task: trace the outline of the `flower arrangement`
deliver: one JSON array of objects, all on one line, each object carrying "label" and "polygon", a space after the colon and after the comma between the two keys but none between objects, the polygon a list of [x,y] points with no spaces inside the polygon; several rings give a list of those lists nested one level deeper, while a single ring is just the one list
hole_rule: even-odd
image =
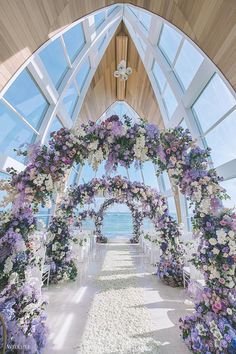
[{"label": "flower arrangement", "polygon": [[[199,264],[206,280],[207,286],[212,290],[219,288],[225,289],[230,291],[235,288],[235,278],[232,273],[235,269],[236,256],[235,251],[235,221],[236,217],[234,211],[226,211],[222,209],[222,200],[226,197],[225,192],[221,187],[215,170],[208,168],[209,151],[200,149],[192,139],[188,130],[184,130],[180,127],[159,132],[157,126],[143,122],[132,126],[128,119],[123,124],[116,115],[98,125],[93,122],[83,125],[78,133],[63,128],[52,134],[52,138],[49,143],[49,147],[36,145],[32,145],[24,154],[28,156],[28,164],[24,171],[18,173],[12,169],[8,170],[12,177],[6,188],[8,192],[6,202],[12,202],[12,211],[8,214],[3,213],[0,217],[1,222],[0,241],[4,246],[1,251],[0,266],[5,272],[1,280],[2,300],[3,307],[7,307],[12,298],[10,288],[12,281],[17,288],[23,287],[27,281],[25,276],[29,264],[37,262],[29,250],[28,242],[33,228],[27,227],[18,228],[13,223],[23,223],[25,213],[29,213],[27,220],[31,220],[32,213],[36,211],[39,204],[44,205],[60,185],[74,162],[83,164],[87,160],[96,169],[102,161],[106,160],[106,173],[116,170],[118,164],[128,168],[135,160],[142,162],[148,160],[152,161],[158,168],[158,174],[167,171],[172,180],[172,184],[178,186],[180,190],[194,205],[194,216],[193,221],[194,227],[201,235],[200,245],[196,257],[201,258]],[[173,253],[173,258],[178,263],[180,258],[178,240],[179,230],[169,216],[165,202],[151,190],[146,190],[135,184],[130,191],[130,198],[135,197],[150,206],[150,213],[154,220],[157,213],[162,216],[157,220],[156,225],[161,233],[162,245],[162,266],[158,274],[165,279],[176,278],[170,272],[170,268],[177,269],[175,262],[169,263],[168,258]],[[207,325],[209,319],[203,314],[200,319],[196,313],[194,318],[184,320],[185,325],[191,329],[184,334],[185,341],[194,352],[199,353],[193,344],[195,336],[194,328],[203,322]],[[33,327],[34,322],[40,323],[42,338],[45,332],[42,302],[38,302],[33,313],[29,311],[29,321]],[[10,335],[12,326],[20,329],[24,327],[20,320],[21,306],[16,306],[7,324],[8,338],[14,338]],[[128,182],[123,183],[118,179],[113,181],[102,182],[104,192],[115,189],[114,197],[119,197]],[[79,190],[75,198],[76,203],[87,203],[93,196],[93,182]],[[222,329],[230,332],[231,338],[235,332],[235,325],[229,324],[222,325],[228,320],[224,313],[218,313],[218,319]],[[34,341],[38,351],[42,351],[44,340],[38,341],[36,332],[24,331],[26,341],[30,340]],[[232,345],[221,352],[233,352],[234,340]],[[69,215],[73,211],[73,205],[65,207]],[[200,343],[204,343],[204,334],[198,333]],[[219,297],[224,301],[226,293],[220,292]],[[17,291],[15,296],[20,298],[21,293]],[[214,353],[214,346],[208,351]],[[60,217],[60,209],[56,215]]]},{"label": "flower arrangement", "polygon": [[39,353],[44,345],[47,331],[45,325],[46,318],[44,309],[45,303],[42,298],[40,289],[41,285],[32,277],[32,273],[39,267],[40,259],[37,255],[37,251],[38,243],[36,238],[33,234],[36,227],[36,221],[30,208],[21,208],[14,215],[11,211],[5,212],[1,215],[0,248],[0,287],[1,291],[0,300],[0,310],[7,328],[7,346],[11,353],[18,352],[13,350],[16,346],[22,345],[33,350]]},{"label": "flower arrangement", "polygon": [[54,217],[51,222],[49,226],[49,232],[52,236],[52,242],[48,245],[47,252],[48,257],[51,259],[51,277],[50,281],[56,283],[65,281],[70,280],[75,280],[77,273],[77,269],[76,262],[73,256],[72,250],[73,242],[77,241],[71,235],[66,221],[60,217]]},{"label": "flower arrangement", "polygon": [[185,342],[194,353],[236,353],[236,328],[234,311],[235,307],[235,285],[236,242],[235,244],[236,229],[235,225],[236,215],[234,211],[222,208],[222,200],[228,197],[219,183],[220,179],[217,175],[215,169],[208,169],[209,149],[203,150],[196,146],[190,135],[188,130],[184,131],[181,128],[162,132],[160,136],[161,148],[161,155],[159,155],[159,172],[167,170],[173,181],[194,205],[194,212],[193,225],[195,232],[200,235],[199,247],[192,260],[196,267],[202,271],[207,286],[202,290],[201,299],[196,299],[195,307],[196,311],[193,315],[180,320],[180,326]]}]

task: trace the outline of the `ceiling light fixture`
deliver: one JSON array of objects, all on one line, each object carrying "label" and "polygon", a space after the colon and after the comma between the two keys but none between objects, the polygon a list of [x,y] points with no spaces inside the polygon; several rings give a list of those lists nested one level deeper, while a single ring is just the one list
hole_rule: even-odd
[{"label": "ceiling light fixture", "polygon": [[132,68],[130,67],[126,67],[126,62],[125,60],[121,60],[119,64],[117,65],[117,69],[114,73],[114,77],[119,78],[122,80],[126,81],[128,78],[132,73]]}]

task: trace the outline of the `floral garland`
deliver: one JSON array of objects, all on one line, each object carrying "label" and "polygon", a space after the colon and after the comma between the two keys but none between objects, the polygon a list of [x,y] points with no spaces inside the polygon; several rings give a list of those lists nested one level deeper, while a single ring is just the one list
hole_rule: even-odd
[{"label": "floral garland", "polygon": [[1,216],[0,247],[0,287],[1,291],[0,300],[0,311],[8,330],[7,341],[7,347],[10,353],[17,353],[19,348],[23,348],[36,352],[45,345],[45,340],[47,332],[45,325],[46,316],[44,311],[45,303],[42,299],[41,294],[41,285],[31,277],[33,272],[38,270],[41,260],[37,255],[39,243],[34,234],[36,227],[36,219],[33,217],[32,210],[27,208],[24,209],[20,208],[17,213],[7,212],[3,212]]},{"label": "floral garland", "polygon": [[[137,182],[132,182],[120,176],[112,178],[93,179],[89,182],[71,189],[59,208],[58,212],[65,221],[69,218],[73,216],[75,208],[79,205],[82,206],[93,203],[97,194],[107,195],[113,199],[120,200],[126,200],[126,203],[131,203],[135,200],[141,204],[143,209],[143,212],[131,208],[133,209],[133,218],[136,224],[135,231],[139,238],[140,228],[143,218],[142,212],[148,214],[160,236],[162,253],[158,271],[159,277],[164,280],[166,284],[173,286],[181,286],[183,283],[183,276],[182,272],[183,264],[183,252],[179,240],[180,234],[180,230],[175,220],[173,220],[169,214],[165,198],[159,195],[156,190]],[[98,220],[98,227],[102,221]]]},{"label": "floral garland", "polygon": [[[1,215],[1,226],[0,237],[4,239],[8,236],[14,222],[19,222],[22,217],[23,210],[29,209],[31,215],[36,211],[39,204],[45,204],[62,182],[74,162],[83,164],[87,159],[96,169],[102,161],[106,160],[106,171],[110,172],[120,165],[128,167],[136,160],[143,162],[149,160],[158,166],[159,172],[167,171],[171,178],[173,185],[177,185],[182,193],[193,202],[195,207],[194,216],[194,228],[199,233],[201,240],[196,258],[205,257],[205,268],[199,265],[205,277],[206,285],[203,294],[210,290],[215,292],[219,288],[224,291],[218,293],[221,302],[225,302],[225,294],[224,290],[232,292],[235,287],[235,276],[231,273],[235,268],[236,259],[235,234],[236,230],[235,223],[236,216],[234,211],[223,211],[221,200],[225,197],[225,193],[219,184],[219,178],[214,170],[208,168],[209,151],[200,149],[192,139],[188,130],[184,131],[181,127],[159,132],[157,126],[143,122],[131,126],[130,121],[121,122],[116,115],[98,125],[92,122],[82,126],[78,133],[66,129],[62,129],[54,133],[48,147],[44,146],[34,145],[23,154],[28,155],[29,162],[25,170],[17,174],[13,169],[9,170],[12,175],[12,179],[6,188],[9,192],[5,203],[13,203],[13,209],[8,215],[8,221],[4,222],[5,214]],[[25,330],[25,323],[20,320],[23,306],[11,307],[12,313],[9,324],[5,313],[9,342],[9,346],[17,342],[22,343],[14,333],[13,328],[18,327],[25,335],[25,342],[30,340],[36,343],[38,352],[42,351],[44,340],[38,341],[38,334],[29,330]],[[6,247],[9,256],[13,259],[15,269],[21,269],[20,276],[16,276],[14,280],[14,286],[17,290],[14,300],[17,304],[27,281],[26,275],[29,264],[21,261],[22,256],[25,260],[28,255],[28,249],[22,252],[12,247],[9,242]],[[196,353],[200,352],[195,346],[196,334],[192,332],[200,322],[196,314],[190,319],[184,319],[183,333],[187,344]],[[38,302],[32,301],[35,306],[34,314],[29,309],[26,323],[30,323],[29,328],[34,328],[33,323],[37,322],[41,328],[40,332],[42,339],[45,334],[45,329],[43,311],[43,305]],[[11,271],[4,276],[2,295],[2,305],[5,309],[13,294],[11,287]],[[172,236],[168,231],[172,223],[167,224],[167,214],[164,218],[162,232],[168,233],[162,245],[165,254],[170,246],[176,247],[175,241],[177,232]],[[234,337],[231,331],[227,346],[224,342],[217,348],[214,342],[209,339],[209,353],[229,352],[234,345]],[[25,245],[32,231],[28,227],[25,231],[18,231]],[[206,342],[205,335],[198,331],[197,340],[201,343]],[[223,312],[219,311],[218,316],[223,321],[228,319]],[[6,258],[2,257],[1,262],[1,269],[5,268]],[[200,321],[208,324],[208,318],[203,314]],[[226,233],[225,237],[217,237],[222,230]],[[160,270],[160,275],[165,276],[165,267]],[[223,335],[224,327],[218,326],[219,332]],[[227,270],[228,260],[232,263]],[[232,330],[235,335],[235,324]],[[212,226],[217,233],[211,231]],[[217,248],[223,256],[219,256]],[[209,305],[209,312],[213,312]],[[199,302],[195,305],[197,310]]]},{"label": "floral garland", "polygon": [[194,204],[194,212],[193,225],[195,230],[200,236],[200,241],[197,253],[194,256],[194,264],[202,271],[206,284],[199,300],[197,297],[195,307],[196,311],[193,315],[180,319],[180,326],[185,342],[194,353],[210,353],[208,354],[236,353],[236,317],[235,313],[236,295],[235,287],[236,283],[235,273],[236,255],[236,215],[233,210],[223,209],[221,201],[227,197],[224,190],[219,184],[220,179],[214,169],[208,169],[209,150],[203,150],[196,146],[188,132],[181,129],[176,129],[163,132],[160,136],[161,150],[159,157],[159,172],[167,170],[174,184],[178,185],[181,191]]}]

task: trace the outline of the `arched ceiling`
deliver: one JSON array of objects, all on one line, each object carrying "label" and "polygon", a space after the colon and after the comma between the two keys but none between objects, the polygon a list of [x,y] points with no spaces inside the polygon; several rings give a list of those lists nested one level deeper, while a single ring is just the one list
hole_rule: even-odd
[{"label": "arched ceiling", "polygon": [[124,24],[122,23],[117,30],[115,35],[112,39],[97,69],[84,100],[79,116],[78,123],[79,124],[88,120],[96,120],[106,111],[109,106],[117,100],[116,89],[116,79],[113,74],[116,69],[116,45],[115,41],[117,35],[122,34],[128,37],[128,60],[127,65],[131,67],[133,72],[126,83],[126,94],[125,101],[137,112],[139,116],[144,118],[153,123],[157,124],[162,128],[164,127],[157,101],[146,71],[135,46]]},{"label": "arched ceiling", "polygon": [[78,19],[100,8],[116,3],[130,3],[142,7],[155,13],[163,17],[175,25],[189,36],[214,62],[223,73],[235,89],[236,87],[236,43],[235,39],[236,27],[236,0],[230,0],[147,0],[131,0],[129,1],[99,0],[12,0],[1,0],[0,23],[0,89],[2,89],[13,75],[32,54],[44,43],[54,35]]}]

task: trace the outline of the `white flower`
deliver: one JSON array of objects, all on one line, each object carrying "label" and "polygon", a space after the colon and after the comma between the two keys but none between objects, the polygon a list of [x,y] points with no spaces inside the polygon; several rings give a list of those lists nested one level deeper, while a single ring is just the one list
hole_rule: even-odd
[{"label": "white flower", "polygon": [[98,140],[94,140],[96,141],[90,143],[88,146],[88,150],[91,150],[89,151],[93,150],[92,151],[97,150],[98,144],[99,143]]},{"label": "white flower", "polygon": [[233,312],[231,308],[227,308],[227,312],[230,316],[231,314],[232,316]]},{"label": "white flower", "polygon": [[220,252],[218,248],[214,247],[213,252],[212,250],[213,254],[214,254],[218,255]]},{"label": "white flower", "polygon": [[4,266],[4,270],[2,271],[6,274],[11,272],[13,268],[13,264],[11,256],[9,256],[6,260]]},{"label": "white flower", "polygon": [[210,237],[209,242],[211,245],[216,245],[217,243],[216,239],[215,238],[211,238]]},{"label": "white flower", "polygon": [[148,159],[148,158],[146,154],[148,150],[146,146],[145,148],[145,137],[143,136],[141,136],[136,139],[136,142],[133,149],[134,149],[134,154],[137,159],[141,161],[144,161]]},{"label": "white flower", "polygon": [[227,234],[226,233],[223,229],[218,230],[216,232],[217,238],[219,243],[223,244],[225,243]]},{"label": "white flower", "polygon": [[8,281],[9,281],[9,284],[15,284],[18,280],[18,274],[15,272],[11,274]]},{"label": "white flower", "polygon": [[56,251],[57,250],[57,246],[55,242],[53,245],[52,243],[52,251]]}]

